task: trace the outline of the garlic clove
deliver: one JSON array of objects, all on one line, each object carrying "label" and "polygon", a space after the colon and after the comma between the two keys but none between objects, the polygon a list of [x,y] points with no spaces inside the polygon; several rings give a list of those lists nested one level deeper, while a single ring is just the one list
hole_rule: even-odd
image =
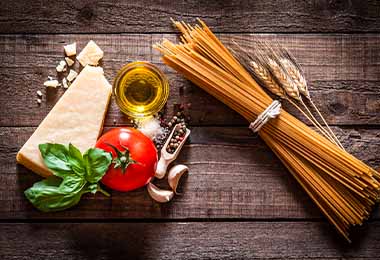
[{"label": "garlic clove", "polygon": [[184,165],[180,164],[173,167],[169,170],[168,177],[168,182],[173,191],[177,194],[177,187],[179,183],[179,181],[183,174],[189,171],[188,167]]},{"label": "garlic clove", "polygon": [[153,184],[152,183],[148,183],[147,188],[148,192],[152,199],[156,201],[156,202],[163,203],[169,202],[174,196],[174,192],[169,190],[164,190],[159,188]]}]

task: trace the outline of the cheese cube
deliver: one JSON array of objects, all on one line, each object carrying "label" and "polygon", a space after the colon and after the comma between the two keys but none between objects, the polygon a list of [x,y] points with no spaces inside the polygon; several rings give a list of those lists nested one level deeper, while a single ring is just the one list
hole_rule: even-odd
[{"label": "cheese cube", "polygon": [[70,67],[74,64],[74,60],[70,59],[69,57],[65,57],[65,60],[68,66]]},{"label": "cheese cube", "polygon": [[70,83],[71,82],[77,77],[78,73],[76,71],[72,70],[70,70],[69,75],[68,73],[67,79]]},{"label": "cheese cube", "polygon": [[62,84],[65,89],[67,89],[69,86],[66,78],[63,78],[62,80]]},{"label": "cheese cube", "polygon": [[90,40],[83,50],[81,51],[77,57],[77,59],[81,64],[83,66],[90,65],[94,65],[94,66],[98,65],[98,61],[103,57],[103,52],[94,41]]},{"label": "cheese cube", "polygon": [[57,88],[55,87],[59,86],[59,84],[58,80],[49,80],[51,79],[48,80],[44,82],[44,86],[49,87]]},{"label": "cheese cube", "polygon": [[64,49],[67,56],[71,56],[76,55],[76,42],[73,43],[68,45],[66,45],[65,44]]},{"label": "cheese cube", "polygon": [[61,72],[66,71],[66,62],[63,60],[61,60],[57,66],[56,68],[57,72]]}]

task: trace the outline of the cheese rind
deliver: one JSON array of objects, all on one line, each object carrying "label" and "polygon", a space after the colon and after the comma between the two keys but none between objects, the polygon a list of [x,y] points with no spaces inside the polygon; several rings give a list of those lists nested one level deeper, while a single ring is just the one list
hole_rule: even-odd
[{"label": "cheese rind", "polygon": [[67,145],[70,143],[74,144],[82,153],[95,145],[98,137],[102,130],[103,122],[109,102],[112,90],[111,86],[104,76],[103,69],[99,67],[86,66],[78,76],[71,86],[60,99],[17,154],[16,161],[42,176],[48,176],[52,174],[51,172],[44,164],[38,148],[39,144],[48,142],[53,143],[59,143]]},{"label": "cheese rind", "polygon": [[91,65],[98,65],[98,61],[103,57],[103,52],[100,48],[94,41],[90,40],[84,48],[79,54],[77,57],[77,59],[81,64],[82,66]]}]

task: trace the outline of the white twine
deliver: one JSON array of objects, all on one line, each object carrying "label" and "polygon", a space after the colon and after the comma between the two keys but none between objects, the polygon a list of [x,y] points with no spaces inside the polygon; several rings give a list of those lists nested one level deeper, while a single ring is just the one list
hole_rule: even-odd
[{"label": "white twine", "polygon": [[281,110],[281,104],[278,100],[274,100],[257,118],[254,122],[251,123],[249,127],[252,131],[256,133],[257,132],[271,119],[273,119],[277,117],[280,114]]}]

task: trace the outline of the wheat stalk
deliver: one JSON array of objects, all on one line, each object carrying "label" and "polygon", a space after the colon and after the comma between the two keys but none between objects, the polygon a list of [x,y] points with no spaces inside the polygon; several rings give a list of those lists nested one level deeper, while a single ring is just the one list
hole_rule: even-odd
[{"label": "wheat stalk", "polygon": [[317,126],[317,127],[329,140],[338,145],[338,144],[333,136],[327,131],[323,128],[323,127],[314,116],[310,110],[307,106],[303,101],[300,95],[300,91],[299,87],[296,83],[291,77],[288,73],[288,71],[284,68],[283,64],[280,63],[278,58],[278,62],[270,58],[269,57],[268,62],[268,63],[272,71],[272,72],[280,83],[280,84],[284,89],[289,96],[294,99],[300,102],[310,116],[312,120]]},{"label": "wheat stalk", "polygon": [[[230,49],[239,60],[241,60],[251,72],[256,80],[269,91],[280,98],[287,100],[309,120],[322,134],[332,142],[341,147],[341,144],[334,139],[334,135],[324,129],[303,101],[301,97],[300,93],[308,97],[309,97],[306,81],[300,72],[300,69],[292,70],[292,74],[291,76],[283,65],[279,60],[281,60],[279,52],[272,49],[269,45],[264,42],[256,42],[256,46],[258,46],[253,53],[249,52],[234,41],[233,42],[240,52],[236,52],[234,49]],[[302,104],[306,112],[299,107],[292,99],[294,99]],[[298,81],[293,80],[293,74]],[[287,63],[290,63],[290,59],[286,59]],[[245,55],[241,55],[242,52]]]},{"label": "wheat stalk", "polygon": [[[343,145],[341,143],[329,126],[325,119],[320,112],[312,100],[309,93],[307,83],[305,78],[301,72],[301,70],[293,58],[281,58],[280,61],[284,69],[285,69],[287,73],[299,90],[300,93],[307,98],[309,102],[310,102],[320,118],[322,120],[328,131],[330,136],[334,139],[334,141],[337,145],[343,149],[344,149]],[[301,100],[302,104],[306,107],[304,103],[301,98]],[[290,55],[287,51],[287,56],[290,57]]]},{"label": "wheat stalk", "polygon": [[[283,99],[287,100],[305,116],[316,128],[320,129],[320,126],[308,115],[295,103],[289,97],[284,89],[285,88],[280,87],[277,83],[273,78],[268,70],[264,67],[253,61],[250,61],[249,65],[251,66],[248,68],[255,76],[255,78],[259,78],[259,82],[262,82],[262,85],[272,93],[277,96]],[[328,139],[331,140],[331,138]]]},{"label": "wheat stalk", "polygon": [[[269,57],[268,64],[273,74],[277,79],[280,84],[280,86],[284,89],[288,96],[301,103],[306,111],[304,115],[307,113],[310,116],[306,117],[313,123],[313,125],[317,127],[322,134],[332,142],[338,145],[340,145],[331,134],[323,128],[323,127],[314,116],[310,110],[305,103],[304,103],[300,94],[300,90],[297,84],[293,81],[291,77],[283,67],[281,63],[277,62]],[[297,109],[302,111],[295,103],[288,99],[292,105],[296,107]]]}]

